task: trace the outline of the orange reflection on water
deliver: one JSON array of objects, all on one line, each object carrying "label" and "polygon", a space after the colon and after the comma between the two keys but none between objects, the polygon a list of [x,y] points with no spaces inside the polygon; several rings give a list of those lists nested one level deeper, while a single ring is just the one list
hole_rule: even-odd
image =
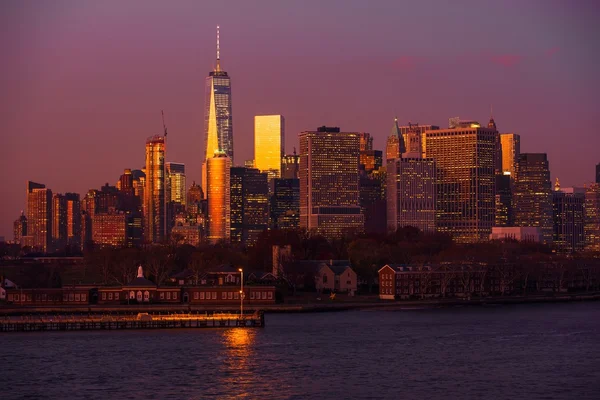
[{"label": "orange reflection on water", "polygon": [[232,328],[224,331],[223,336],[225,348],[225,366],[229,377],[232,382],[243,383],[250,383],[259,378],[255,374],[253,366],[257,360],[252,359],[255,357],[253,346],[255,341],[256,334],[255,330],[246,328]]}]

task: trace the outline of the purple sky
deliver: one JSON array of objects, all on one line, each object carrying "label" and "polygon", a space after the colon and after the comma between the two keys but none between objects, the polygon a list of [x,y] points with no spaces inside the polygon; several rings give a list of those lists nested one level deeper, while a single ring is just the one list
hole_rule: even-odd
[{"label": "purple sky", "polygon": [[160,109],[164,109],[170,136],[167,160],[186,163],[188,182],[199,181],[203,139],[202,127],[204,78],[214,66],[215,26],[221,24],[221,64],[232,78],[236,164],[253,157],[253,116],[259,114],[283,114],[287,122],[286,150],[297,146],[297,132],[326,124],[340,127],[344,130],[372,132],[375,147],[382,150],[396,114],[403,124],[409,121],[447,126],[447,119],[453,116],[488,121],[490,102],[500,131],[521,133],[523,152],[548,152],[553,177],[559,177],[563,186],[580,185],[593,180],[594,165],[600,161],[600,134],[597,129],[600,52],[600,6],[594,1],[513,0],[495,1],[402,1],[398,0],[282,1],[4,1],[0,3],[1,86],[0,207],[0,236],[12,239],[12,223],[25,206],[25,181],[43,182],[55,192],[84,192],[107,183],[114,184],[125,167],[139,168],[143,165],[145,137],[162,132]]}]

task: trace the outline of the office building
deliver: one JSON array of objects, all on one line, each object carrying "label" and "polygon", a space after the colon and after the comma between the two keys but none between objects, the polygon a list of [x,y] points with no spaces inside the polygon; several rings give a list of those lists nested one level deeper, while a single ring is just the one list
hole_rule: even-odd
[{"label": "office building", "polygon": [[271,226],[276,229],[295,229],[299,227],[300,211],[300,183],[299,179],[274,179],[274,192],[271,201]]},{"label": "office building", "polygon": [[202,177],[202,188],[208,193],[207,182],[207,165],[208,160],[213,158],[215,151],[223,151],[233,165],[234,159],[232,106],[231,95],[231,82],[227,72],[222,70],[220,62],[220,36],[219,27],[217,27],[216,64],[214,70],[210,72],[205,81],[205,117],[204,126],[205,140],[204,145],[205,152],[203,160]]},{"label": "office building", "polygon": [[520,135],[512,133],[504,133],[500,134],[501,154],[501,172],[504,173],[508,172],[514,181],[516,177],[517,165],[520,153]]},{"label": "office building", "polygon": [[382,168],[373,169],[369,172],[365,171],[361,164],[361,170],[359,174],[359,203],[361,207],[361,211],[364,217],[364,231],[367,233],[377,233],[386,234],[386,171]]},{"label": "office building", "polygon": [[65,196],[57,193],[53,195],[52,204],[52,233],[53,249],[59,251],[64,249],[67,244],[67,202]]},{"label": "office building", "polygon": [[546,153],[523,153],[520,154],[516,173],[517,177],[514,188],[514,195],[513,199],[515,226],[528,227],[539,227],[542,235],[542,242],[546,244],[551,244],[553,235],[553,216],[552,195],[549,165]]},{"label": "office building", "polygon": [[81,244],[81,210],[80,195],[77,193],[65,193],[66,207],[66,229],[67,245],[71,246],[75,248],[79,248]]},{"label": "office building", "polygon": [[395,118],[391,133],[387,138],[386,151],[386,161],[399,158],[402,153],[406,151],[404,147],[404,141],[400,139],[402,139],[402,135],[399,127],[397,118]]},{"label": "office building", "polygon": [[127,246],[127,218],[126,214],[122,212],[106,213],[103,212],[94,214],[92,221],[92,240],[95,247],[123,247]]},{"label": "office building", "polygon": [[296,149],[294,148],[293,154],[286,155],[282,157],[282,171],[281,178],[286,179],[299,179],[299,155],[296,154]]},{"label": "office building", "polygon": [[45,185],[29,181],[27,183],[27,236],[32,237],[31,242],[34,251],[39,251],[44,253],[52,251],[52,191],[46,188]]},{"label": "office building", "polygon": [[167,192],[168,202],[175,203],[185,206],[186,204],[186,184],[185,165],[181,163],[168,162],[166,163],[167,179]]},{"label": "office building", "polygon": [[284,117],[280,115],[262,115],[254,117],[254,167],[258,169],[262,172],[267,172],[271,179],[281,177],[281,172],[282,158],[284,154],[285,134],[285,124]]},{"label": "office building", "polygon": [[261,173],[257,168],[236,167],[232,167],[230,173],[230,225],[231,233],[230,238],[232,243],[240,243],[245,246],[251,246],[255,244],[259,236],[264,230],[268,229],[269,217],[269,206],[268,202],[269,198],[268,177],[267,173]]},{"label": "office building", "polygon": [[425,131],[423,145],[426,158],[435,159],[437,170],[436,215],[437,231],[451,235],[456,242],[471,243],[488,239],[495,221],[495,191],[498,144],[498,134],[496,130],[482,127],[476,122],[452,124],[453,128],[440,130]]},{"label": "office building", "polygon": [[567,188],[552,192],[553,202],[553,246],[558,252],[569,253],[578,252],[583,250],[585,246],[584,221],[585,219],[585,189],[581,188]]},{"label": "office building", "polygon": [[359,200],[359,133],[340,132],[340,129],[322,126],[315,131],[307,131],[299,134],[300,150],[300,227],[308,230],[317,232],[329,238],[339,237],[349,231],[364,231],[364,218],[361,212]]},{"label": "office building", "polygon": [[596,165],[596,183],[599,184],[600,184],[600,163]]},{"label": "office building", "polygon": [[585,222],[584,231],[586,243],[585,247],[586,250],[600,252],[600,183],[593,183],[585,188]]},{"label": "office building", "polygon": [[152,243],[159,243],[166,240],[166,232],[165,165],[165,137],[156,135],[147,139],[146,144],[146,163],[144,197],[143,208],[144,233],[145,241]]},{"label": "office building", "polygon": [[394,232],[398,229],[407,226],[413,226],[424,232],[434,232],[436,228],[436,213],[437,183],[436,164],[433,158],[421,158],[419,152],[416,157],[401,157],[387,161],[387,228],[389,232]]},{"label": "office building", "polygon": [[213,157],[208,159],[207,166],[207,210],[208,240],[214,243],[220,240],[229,240],[231,227],[230,222],[230,178],[231,160],[224,151],[216,151]]},{"label": "office building", "polygon": [[15,244],[20,244],[23,237],[27,236],[27,219],[22,210],[21,214],[18,219],[14,221],[13,228],[13,239]]},{"label": "office building", "polygon": [[506,171],[502,174],[496,175],[495,215],[495,222],[494,226],[501,227],[513,226],[514,222],[514,213],[512,199],[513,201],[513,183],[511,178],[512,176],[509,171]]}]

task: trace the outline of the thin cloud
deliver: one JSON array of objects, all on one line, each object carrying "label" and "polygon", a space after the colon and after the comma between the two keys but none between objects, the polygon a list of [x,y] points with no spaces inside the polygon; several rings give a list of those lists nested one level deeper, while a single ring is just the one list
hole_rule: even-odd
[{"label": "thin cloud", "polygon": [[556,46],[551,48],[547,50],[546,49],[545,55],[548,57],[552,57],[558,53],[560,49],[560,47]]},{"label": "thin cloud", "polygon": [[424,59],[421,57],[412,56],[408,55],[403,55],[398,58],[393,62],[393,66],[398,69],[404,71],[413,71],[416,67],[424,62]]},{"label": "thin cloud", "polygon": [[523,56],[516,54],[501,54],[499,55],[494,55],[490,57],[490,61],[495,64],[505,67],[512,67],[518,64],[522,61]]}]

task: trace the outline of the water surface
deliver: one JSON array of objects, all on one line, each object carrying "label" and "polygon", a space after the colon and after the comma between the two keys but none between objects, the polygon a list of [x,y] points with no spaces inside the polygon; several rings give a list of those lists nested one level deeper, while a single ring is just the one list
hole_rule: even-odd
[{"label": "water surface", "polygon": [[600,302],[587,303],[553,304],[390,311],[358,311],[304,314],[268,314],[265,329],[211,329],[14,333],[0,335],[0,369],[1,399],[77,399],[196,399],[209,398],[294,399],[482,399],[600,399]]}]

